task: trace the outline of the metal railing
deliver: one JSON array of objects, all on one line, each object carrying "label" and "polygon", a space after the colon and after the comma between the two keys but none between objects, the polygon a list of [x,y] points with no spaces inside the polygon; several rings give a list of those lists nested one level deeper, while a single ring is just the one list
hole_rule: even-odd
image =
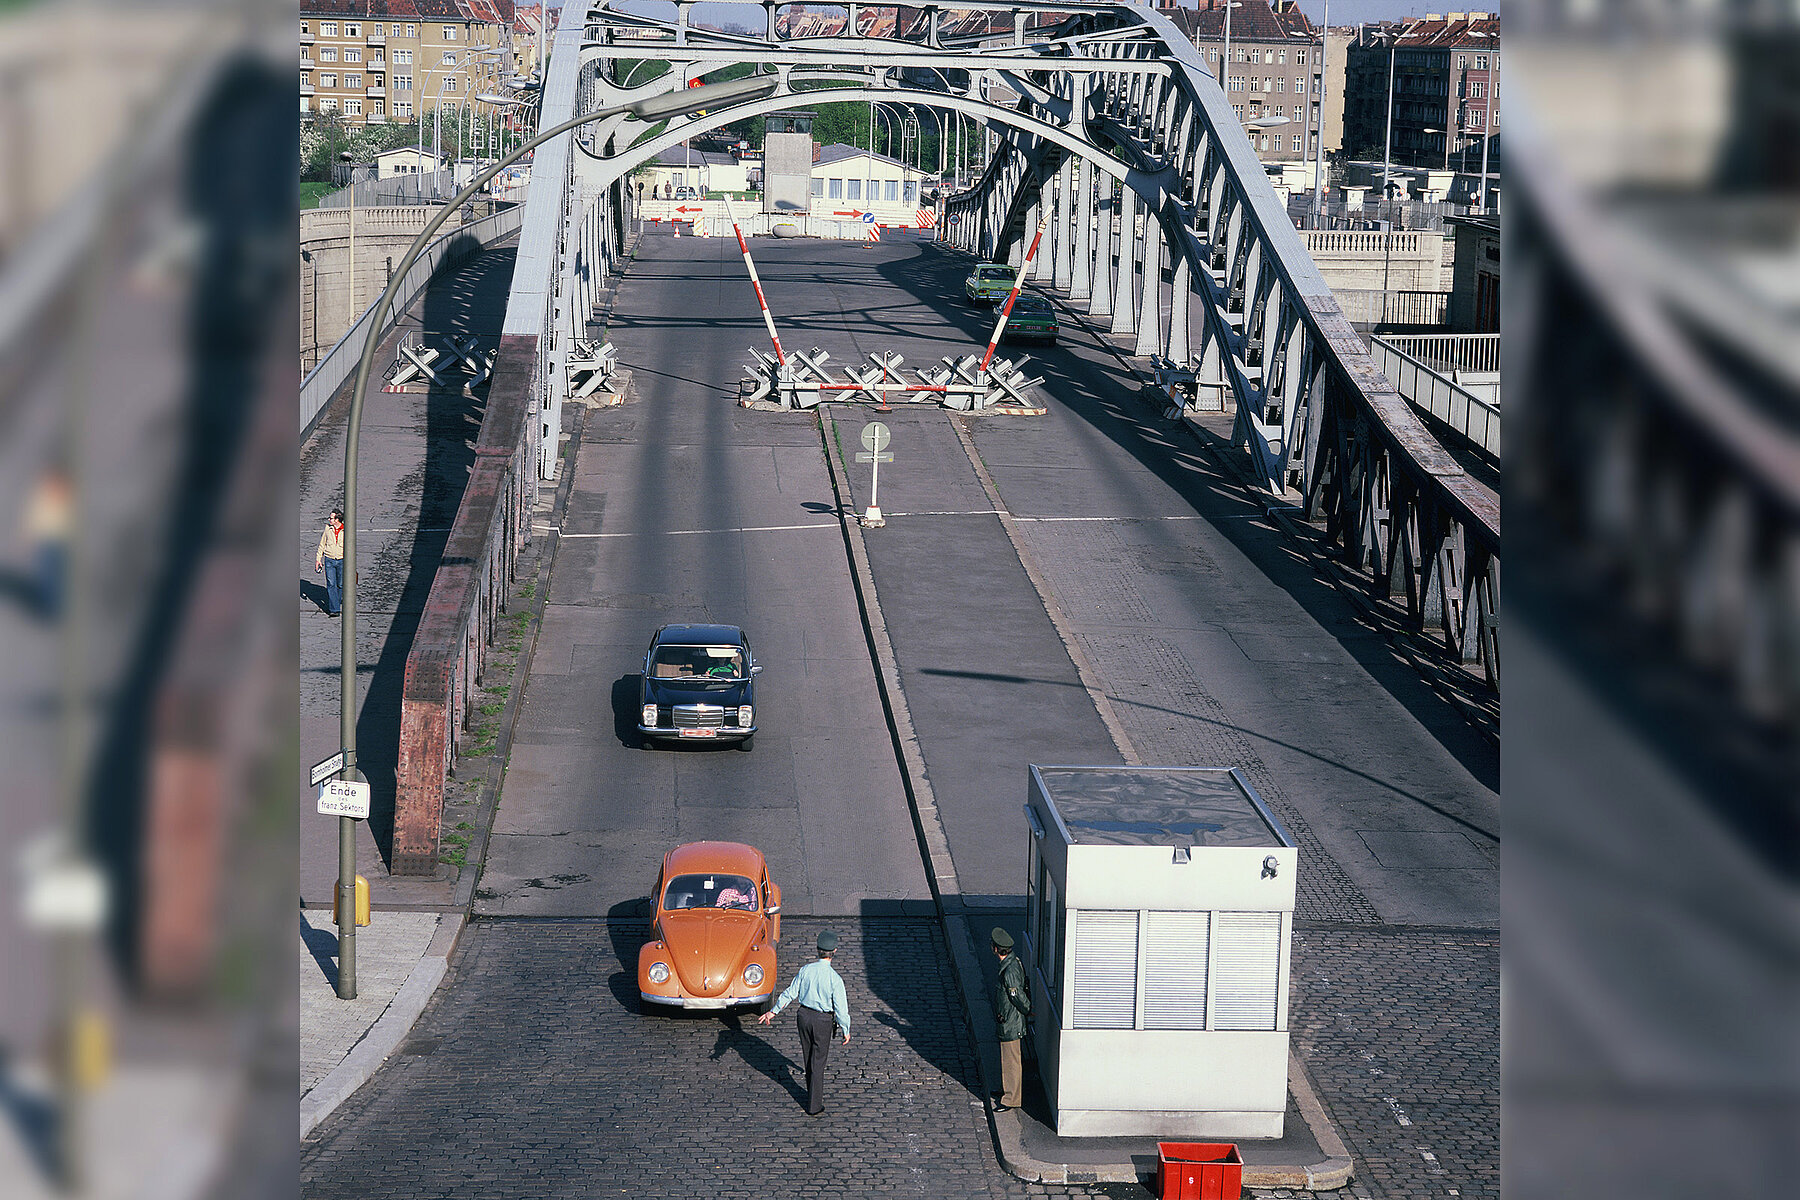
[{"label": "metal railing", "polygon": [[1499,374],[1501,361],[1500,334],[1449,333],[1445,334],[1386,334],[1380,339],[1388,345],[1434,370],[1460,375],[1473,374]]},{"label": "metal railing", "polygon": [[[436,239],[408,271],[395,298],[392,317],[380,334],[384,336],[445,263],[455,261],[479,249],[484,249],[518,232],[524,208],[512,206]],[[301,383],[299,411],[301,438],[306,437],[337,391],[355,372],[375,304],[371,304]]]},{"label": "metal railing", "polygon": [[[1475,215],[1477,211],[1471,206],[1450,202],[1430,202],[1410,200],[1378,201],[1367,198],[1359,208],[1353,208],[1340,196],[1326,198],[1321,210],[1322,229],[1367,229],[1384,220],[1391,221],[1396,231],[1405,230],[1445,232],[1447,218]],[[1287,211],[1296,224],[1304,227],[1310,224],[1312,211],[1310,191],[1293,193],[1287,201]]]},{"label": "metal railing", "polygon": [[1426,246],[1421,237],[1422,231],[1392,232],[1361,230],[1307,230],[1301,232],[1301,240],[1312,255],[1333,254],[1416,256]]},{"label": "metal railing", "polygon": [[399,175],[384,179],[369,180],[325,194],[319,199],[318,208],[349,207],[351,191],[355,193],[356,208],[390,205],[414,205],[440,202],[453,196],[457,190],[452,177],[454,172],[447,169],[428,173]]},{"label": "metal railing", "polygon": [[1499,408],[1486,402],[1402,350],[1385,337],[1377,336],[1371,339],[1371,357],[1399,394],[1421,412],[1497,462],[1500,456],[1501,425]]},{"label": "metal railing", "polygon": [[1443,325],[1447,322],[1450,291],[1342,289],[1333,293],[1346,319],[1354,325],[1365,327],[1388,325]]}]

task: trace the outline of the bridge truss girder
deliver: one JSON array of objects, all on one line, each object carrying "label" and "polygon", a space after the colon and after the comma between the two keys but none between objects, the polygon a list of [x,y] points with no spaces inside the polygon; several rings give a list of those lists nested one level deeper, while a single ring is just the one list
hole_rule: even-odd
[{"label": "bridge truss girder", "polygon": [[[977,183],[947,200],[940,237],[970,254],[1017,262],[1029,231],[1046,227],[1031,282],[1060,290],[1144,356],[1192,375],[1196,408],[1233,412],[1233,437],[1271,493],[1295,496],[1378,601],[1400,603],[1414,624],[1498,686],[1499,530],[1497,499],[1464,474],[1375,367],[1289,222],[1224,95],[1191,46],[1157,11],[1128,5],[962,4],[954,10],[920,9],[890,38],[858,34],[870,10],[851,4],[849,29],[828,37],[787,38],[779,24],[783,5],[763,0],[762,33],[723,33],[690,26],[691,2],[678,0],[674,21],[623,13],[604,3],[566,7],[552,57],[541,120],[546,123],[675,88],[725,67],[748,62],[779,76],[773,96],[669,123],[658,133],[632,117],[605,118],[544,164],[562,170],[562,192],[541,198],[535,171],[532,202],[557,224],[556,285],[542,289],[545,434],[553,440],[563,379],[556,346],[580,335],[623,244],[623,179],[635,167],[693,135],[756,115],[836,101],[891,101],[963,114],[982,123],[992,155]],[[619,59],[668,61],[670,71],[642,84],[618,76]],[[987,13],[991,28],[972,34],[945,31],[946,13]]]}]

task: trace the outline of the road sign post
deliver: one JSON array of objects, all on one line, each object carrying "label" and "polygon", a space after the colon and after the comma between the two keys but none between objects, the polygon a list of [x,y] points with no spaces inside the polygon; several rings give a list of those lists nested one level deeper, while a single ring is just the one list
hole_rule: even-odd
[{"label": "road sign post", "polygon": [[357,995],[355,902],[356,870],[356,820],[368,818],[370,807],[370,788],[362,774],[353,767],[353,751],[342,751],[314,767],[315,774],[332,763],[342,777],[321,782],[319,777],[313,781],[319,785],[318,810],[321,815],[337,816],[339,824],[339,875],[336,886],[339,946],[336,993],[340,999],[355,999]]},{"label": "road sign post", "polygon": [[869,462],[871,466],[871,491],[870,502],[862,518],[864,527],[880,527],[886,524],[878,504],[878,478],[879,464],[883,461],[893,461],[893,454],[883,453],[890,442],[891,436],[888,427],[880,422],[869,422],[862,427],[860,440],[865,450],[854,457],[859,462]]}]

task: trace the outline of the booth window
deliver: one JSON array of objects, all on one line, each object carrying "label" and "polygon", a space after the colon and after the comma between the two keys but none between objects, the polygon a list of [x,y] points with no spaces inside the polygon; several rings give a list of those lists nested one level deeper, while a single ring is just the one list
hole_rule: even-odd
[{"label": "booth window", "polygon": [[1136,1022],[1138,912],[1080,911],[1075,918],[1073,1005],[1073,1028],[1132,1029]]},{"label": "booth window", "polygon": [[1061,964],[1064,929],[1064,914],[1054,876],[1044,869],[1041,879],[1043,901],[1036,939],[1038,943],[1036,959],[1040,975],[1048,990],[1052,1006],[1060,1012]]},{"label": "booth window", "polygon": [[1210,913],[1204,912],[1154,912],[1145,912],[1143,926],[1144,960],[1144,1029],[1201,1030],[1206,1028],[1207,970]]},{"label": "booth window", "polygon": [[1279,912],[1218,912],[1214,929],[1214,1028],[1220,1030],[1275,1030],[1276,1026],[1282,919]]}]

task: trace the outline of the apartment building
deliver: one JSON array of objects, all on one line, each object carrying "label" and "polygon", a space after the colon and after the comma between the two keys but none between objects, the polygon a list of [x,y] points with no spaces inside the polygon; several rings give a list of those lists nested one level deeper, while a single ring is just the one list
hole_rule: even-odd
[{"label": "apartment building", "polygon": [[[1380,160],[1384,145],[1394,165],[1467,173],[1482,170],[1483,144],[1498,135],[1500,120],[1500,22],[1493,14],[1479,11],[1427,15],[1422,19],[1398,24],[1386,23],[1361,29],[1348,52],[1346,144],[1354,156]],[[1489,146],[1489,170],[1498,170],[1497,141]],[[1392,141],[1387,144],[1388,106],[1392,104]]]},{"label": "apartment building", "polygon": [[300,0],[300,112],[303,121],[320,114],[335,114],[351,125],[392,122],[408,123],[441,104],[453,107],[467,104],[474,94],[493,89],[514,72],[513,50],[514,12],[512,0]]},{"label": "apartment building", "polygon": [[[1321,34],[1291,0],[1203,0],[1197,8],[1178,7],[1178,0],[1162,0],[1159,10],[1187,36],[1224,89],[1260,160],[1271,163],[1311,160],[1320,134],[1324,58]],[[1336,131],[1325,129],[1326,149],[1335,149]]]}]

